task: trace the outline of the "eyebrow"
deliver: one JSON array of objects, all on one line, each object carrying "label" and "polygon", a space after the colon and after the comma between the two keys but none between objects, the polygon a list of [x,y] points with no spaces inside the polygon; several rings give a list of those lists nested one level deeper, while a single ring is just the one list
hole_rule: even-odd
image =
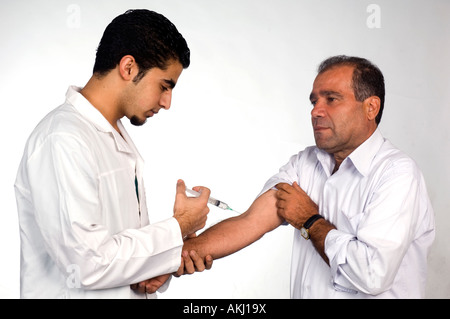
[{"label": "eyebrow", "polygon": [[[344,96],[340,93],[336,91],[328,90],[324,90],[319,92],[319,96],[329,96],[333,95],[338,97],[342,97]],[[310,97],[310,101],[315,100],[313,99],[317,98],[317,94],[313,93],[311,93],[309,99]]]},{"label": "eyebrow", "polygon": [[163,81],[172,89],[174,88],[176,84],[175,81],[174,81],[171,79],[164,79]]}]

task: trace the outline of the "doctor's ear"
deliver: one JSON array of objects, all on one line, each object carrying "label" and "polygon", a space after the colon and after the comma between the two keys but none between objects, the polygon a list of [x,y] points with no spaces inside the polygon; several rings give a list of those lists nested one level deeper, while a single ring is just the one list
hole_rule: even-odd
[{"label": "doctor's ear", "polygon": [[137,64],[133,56],[129,55],[125,55],[120,61],[118,67],[119,69],[119,73],[121,76],[125,81],[129,81],[133,79],[138,73],[139,69]]},{"label": "doctor's ear", "polygon": [[377,96],[372,96],[363,101],[363,105],[364,104],[368,120],[371,120],[369,121],[375,120],[375,119],[378,114],[380,110],[381,101],[379,97]]}]

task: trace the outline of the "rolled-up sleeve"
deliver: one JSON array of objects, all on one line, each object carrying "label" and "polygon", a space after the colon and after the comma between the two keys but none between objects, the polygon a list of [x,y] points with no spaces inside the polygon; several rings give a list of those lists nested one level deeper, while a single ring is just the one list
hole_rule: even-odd
[{"label": "rolled-up sleeve", "polygon": [[261,195],[270,189],[274,188],[277,184],[282,183],[287,183],[291,185],[293,182],[298,181],[298,166],[297,168],[298,158],[301,156],[302,152],[301,152],[296,155],[291,156],[290,160],[285,165],[280,168],[278,173],[271,177],[265,184],[262,190],[259,195]]}]

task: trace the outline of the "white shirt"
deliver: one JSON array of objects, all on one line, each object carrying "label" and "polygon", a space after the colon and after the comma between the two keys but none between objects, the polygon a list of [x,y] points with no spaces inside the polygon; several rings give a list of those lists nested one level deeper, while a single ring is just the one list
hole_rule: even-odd
[{"label": "white shirt", "polygon": [[[21,298],[145,298],[146,294],[137,294],[128,285],[159,275],[177,271],[181,261],[182,239],[180,227],[174,217],[149,225],[143,179],[143,161],[131,139],[119,120],[118,124],[123,138],[96,109],[79,92],[79,88],[69,87],[65,103],[50,113],[39,123],[28,140],[15,184],[20,227],[21,249]],[[134,184],[137,178],[138,191]]]},{"label": "white shirt", "polygon": [[426,189],[423,177],[413,160],[398,150],[376,130],[374,134],[347,157],[340,166],[338,171],[332,175],[335,162],[333,156],[315,147],[310,147],[292,157],[288,163],[264,185],[263,193],[282,181],[292,184],[295,180],[319,207],[319,213],[338,229],[328,232],[325,243],[325,252],[330,262],[330,266],[322,259],[313,246],[312,242],[301,237],[299,230],[295,230],[292,256],[291,275],[291,298],[424,298],[427,267],[427,256],[435,234],[433,210]]}]

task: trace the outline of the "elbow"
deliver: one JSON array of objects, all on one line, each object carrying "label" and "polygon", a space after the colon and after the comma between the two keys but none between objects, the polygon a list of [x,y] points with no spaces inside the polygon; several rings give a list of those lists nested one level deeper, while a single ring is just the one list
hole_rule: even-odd
[{"label": "elbow", "polygon": [[361,291],[368,295],[376,296],[381,294],[389,290],[389,287],[375,286],[367,286],[366,288]]},{"label": "elbow", "polygon": [[381,294],[391,289],[392,283],[392,282],[382,275],[368,275],[365,280],[362,281],[356,288],[363,293],[369,295],[376,296]]},{"label": "elbow", "polygon": [[86,290],[92,290],[99,289],[98,285],[98,281],[90,272],[86,272],[86,269],[81,269],[79,265],[75,264],[71,264],[66,267],[67,276],[66,277],[66,284],[68,288],[80,288]]},{"label": "elbow", "polygon": [[111,274],[107,271],[106,267],[93,267],[91,268],[87,265],[83,265],[83,267],[77,264],[71,264],[66,267],[66,278],[65,282],[67,287],[71,288],[87,290],[91,290],[106,289],[116,287],[124,284],[122,282],[118,282],[117,278],[121,278],[116,274]]},{"label": "elbow", "polygon": [[350,277],[350,274],[339,271],[338,274],[339,274],[334,280],[334,285],[337,290],[341,290],[356,293],[360,292],[367,295],[376,296],[381,294],[391,289],[392,285],[392,281],[386,276],[382,274],[366,273],[364,275],[360,274],[358,276],[354,273]]}]

